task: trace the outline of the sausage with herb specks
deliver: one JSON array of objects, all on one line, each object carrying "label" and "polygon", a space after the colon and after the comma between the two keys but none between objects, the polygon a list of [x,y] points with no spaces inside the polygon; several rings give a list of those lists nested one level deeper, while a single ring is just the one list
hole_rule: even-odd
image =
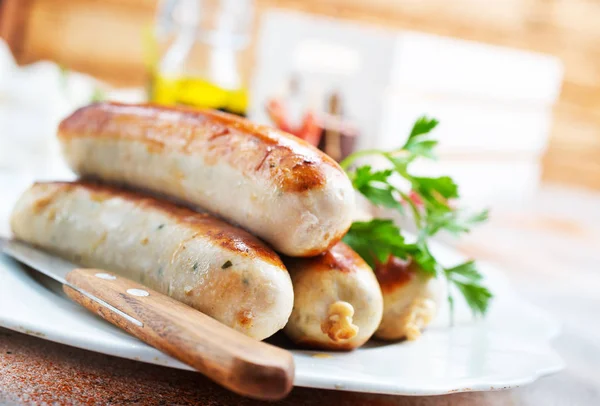
[{"label": "sausage with herb specks", "polygon": [[271,244],[275,250],[291,256],[314,256],[324,251],[340,240],[350,226],[354,202],[354,192],[350,180],[335,161],[311,145],[287,133],[268,127],[254,124],[240,117],[215,111],[145,105],[128,105],[112,103],[100,103],[81,108],[61,122],[58,133],[65,157],[72,169],[81,176],[99,178],[105,181],[119,183],[167,195],[186,203],[206,210],[242,227]]},{"label": "sausage with herb specks", "polygon": [[291,312],[293,303],[293,290],[289,274],[277,254],[255,237],[214,217],[151,198],[109,187],[84,182],[68,183],[36,183],[22,195],[12,212],[11,225],[14,235],[19,239],[38,246],[83,266],[113,271],[191,306],[233,328],[257,339],[264,339],[284,327]]},{"label": "sausage with herb specks", "polygon": [[293,311],[283,331],[296,343],[306,347],[329,350],[349,350],[359,347],[369,339],[378,327],[382,316],[383,302],[381,291],[373,272],[361,257],[345,244],[340,242],[322,255],[312,258],[283,258],[292,278],[295,298]]}]

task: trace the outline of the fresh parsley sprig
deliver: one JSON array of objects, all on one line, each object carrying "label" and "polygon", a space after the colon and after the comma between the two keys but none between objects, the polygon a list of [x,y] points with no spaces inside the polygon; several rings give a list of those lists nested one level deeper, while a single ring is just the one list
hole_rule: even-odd
[{"label": "fresh parsley sprig", "polygon": [[410,255],[410,247],[405,241],[398,227],[394,224],[393,220],[387,219],[374,219],[367,222],[354,222],[348,232],[344,237],[344,241],[354,249],[373,269],[377,263],[383,263],[387,261],[390,256],[394,256],[405,259]]},{"label": "fresh parsley sprig", "polygon": [[[462,295],[469,306],[474,316],[484,316],[488,309],[490,300],[493,296],[486,286],[481,285],[482,276],[477,270],[474,261],[471,260],[451,268],[444,269],[445,276],[449,283],[457,288]],[[454,307],[454,299],[450,291],[447,298],[450,309],[451,320],[453,323]]]},{"label": "fresh parsley sprig", "polygon": [[488,211],[487,209],[480,212],[473,213],[460,209],[436,212],[430,213],[426,226],[428,236],[433,236],[443,229],[456,236],[459,236],[470,231],[472,227],[487,220],[488,216]]},{"label": "fresh parsley sprig", "polygon": [[[437,120],[423,116],[415,122],[405,143],[399,148],[389,151],[384,151],[375,149],[360,151],[350,155],[340,163],[350,178],[354,187],[374,205],[394,209],[404,214],[406,205],[410,210],[418,232],[417,241],[407,242],[400,229],[391,220],[377,219],[366,222],[354,222],[344,239],[367,263],[373,267],[388,260],[391,255],[405,259],[409,257],[419,265],[419,269],[431,276],[442,276],[461,293],[475,316],[481,316],[486,313],[492,294],[482,283],[482,275],[477,271],[474,261],[469,261],[450,268],[444,268],[431,253],[428,244],[429,238],[444,230],[455,235],[459,235],[470,231],[471,227],[486,220],[488,216],[487,210],[473,213],[452,206],[453,200],[459,198],[459,188],[449,176],[433,177],[422,177],[411,174],[410,165],[419,157],[435,159],[435,148],[439,142],[431,138],[430,133],[438,124]],[[354,168],[353,164],[359,159],[367,156],[380,156],[389,162],[391,169],[375,170],[368,164]],[[402,191],[392,179],[398,176],[406,180],[410,186],[410,192]],[[452,314],[454,309],[454,299],[450,288],[447,297]]]},{"label": "fresh parsley sprig", "polygon": [[360,166],[353,174],[352,179],[353,187],[370,200],[373,204],[403,211],[403,207],[401,203],[402,194],[397,188],[390,184],[388,179],[393,173],[392,169],[380,171],[373,171],[370,165]]}]

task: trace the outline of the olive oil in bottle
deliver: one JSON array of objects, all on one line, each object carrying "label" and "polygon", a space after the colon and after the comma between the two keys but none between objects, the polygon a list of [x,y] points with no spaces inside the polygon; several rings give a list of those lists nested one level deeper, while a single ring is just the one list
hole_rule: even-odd
[{"label": "olive oil in bottle", "polygon": [[151,100],[157,103],[167,105],[184,105],[196,107],[215,109],[243,116],[246,115],[248,103],[248,95],[245,89],[237,89],[233,90],[223,88],[207,80],[196,78],[168,78],[158,74],[153,78]]},{"label": "olive oil in bottle", "polygon": [[153,102],[166,105],[183,105],[202,108],[210,108],[245,116],[248,108],[248,93],[242,67],[249,38],[250,26],[253,16],[253,0],[164,0],[160,3],[155,32],[154,60],[150,68],[149,99]]}]

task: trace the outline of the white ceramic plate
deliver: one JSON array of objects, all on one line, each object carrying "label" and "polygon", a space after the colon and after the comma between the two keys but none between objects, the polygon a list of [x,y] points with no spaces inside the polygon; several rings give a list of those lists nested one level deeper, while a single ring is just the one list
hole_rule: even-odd
[{"label": "white ceramic plate", "polygon": [[[453,392],[503,389],[530,383],[540,376],[560,370],[564,364],[550,347],[549,341],[558,331],[557,323],[541,310],[530,305],[516,297],[498,274],[486,268],[487,277],[496,294],[496,299],[486,320],[472,323],[465,307],[459,305],[456,326],[448,328],[445,311],[418,341],[390,344],[375,342],[351,353],[320,353],[313,351],[293,350],[296,366],[295,386],[408,395],[434,395]],[[137,340],[73,303],[60,293],[59,285],[26,269],[3,254],[0,258],[0,326],[77,347],[125,358],[183,369],[188,367]],[[447,256],[452,253],[439,249]]]},{"label": "white ceramic plate", "polygon": [[[462,302],[457,305],[455,327],[449,328],[447,309],[443,309],[435,322],[418,341],[394,343],[371,342],[362,348],[350,353],[324,353],[292,349],[296,365],[295,386],[403,395],[435,395],[455,392],[505,389],[530,383],[539,377],[563,369],[563,362],[550,345],[550,341],[558,332],[559,326],[548,314],[517,297],[501,273],[488,266],[481,266],[496,297],[486,320],[472,321],[467,307]],[[182,369],[190,369],[183,364],[144,344],[63,297],[59,284],[26,269],[19,264],[0,253],[0,326],[69,345],[106,354]],[[452,250],[436,245],[433,249],[442,262],[448,265],[459,263],[463,258]],[[5,205],[0,212],[0,233],[7,235],[7,210]]]}]

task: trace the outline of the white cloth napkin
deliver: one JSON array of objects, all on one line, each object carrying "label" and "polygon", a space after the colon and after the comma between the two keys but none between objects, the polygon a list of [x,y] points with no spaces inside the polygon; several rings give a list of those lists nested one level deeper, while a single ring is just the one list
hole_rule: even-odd
[{"label": "white cloth napkin", "polygon": [[7,45],[0,40],[0,173],[18,173],[20,177],[26,176],[45,179],[69,176],[69,172],[60,157],[56,134],[56,129],[60,121],[78,107],[88,104],[100,93],[111,100],[130,101],[140,101],[144,99],[144,92],[140,89],[113,91],[108,86],[89,76],[63,69],[55,63],[44,61],[21,67],[17,66]]}]

